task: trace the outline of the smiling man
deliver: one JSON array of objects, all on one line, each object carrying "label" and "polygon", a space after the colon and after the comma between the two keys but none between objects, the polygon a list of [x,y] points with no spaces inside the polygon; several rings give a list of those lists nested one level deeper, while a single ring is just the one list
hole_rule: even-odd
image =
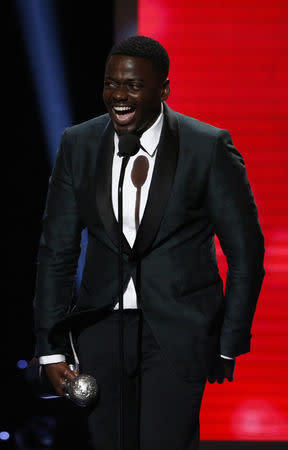
[{"label": "smiling man", "polygon": [[[118,198],[117,191],[122,159],[118,152],[119,137],[126,134],[135,134],[140,140],[139,151],[128,160],[123,187],[123,217],[124,325],[125,419],[124,450],[182,450],[199,448],[199,414],[206,381],[221,383],[234,380],[235,357],[250,351],[251,327],[264,275],[264,240],[257,214],[257,209],[247,176],[243,158],[233,144],[229,132],[171,110],[166,104],[169,94],[169,60],[166,50],[155,40],[142,36],[134,36],[114,46],[107,58],[103,94],[107,114],[65,130],[50,180],[39,250],[36,291],[34,304],[37,345],[36,353],[57,393],[63,395],[62,382],[76,376],[68,367],[72,352],[67,336],[72,331],[80,363],[80,370],[95,376],[99,385],[100,395],[94,407],[86,410],[94,449],[114,450],[119,448],[119,388],[118,321],[119,317],[118,272]],[[73,286],[80,249],[81,230],[88,228],[88,245],[79,298],[71,311]],[[228,268],[225,292],[218,268],[214,242],[215,233],[227,258]]]},{"label": "smiling man", "polygon": [[162,73],[154,67],[151,61],[140,57],[130,57],[119,54],[112,54],[108,59],[106,67],[104,84],[103,99],[112,121],[117,134],[134,133],[140,136],[155,122],[161,111],[161,103],[167,99],[170,91],[169,84],[167,77],[168,73],[166,69]]}]

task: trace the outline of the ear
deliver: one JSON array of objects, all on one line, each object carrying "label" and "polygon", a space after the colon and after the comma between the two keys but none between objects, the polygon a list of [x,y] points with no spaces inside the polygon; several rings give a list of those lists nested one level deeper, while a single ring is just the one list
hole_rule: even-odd
[{"label": "ear", "polygon": [[163,83],[162,88],[161,101],[166,101],[170,93],[170,80],[167,78]]}]

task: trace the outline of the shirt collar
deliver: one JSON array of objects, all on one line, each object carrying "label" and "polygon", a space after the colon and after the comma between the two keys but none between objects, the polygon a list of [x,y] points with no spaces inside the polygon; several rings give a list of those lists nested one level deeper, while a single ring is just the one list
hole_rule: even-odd
[{"label": "shirt collar", "polygon": [[[161,111],[158,117],[154,123],[143,133],[140,139],[140,143],[142,147],[143,146],[145,150],[150,156],[154,156],[153,154],[155,151],[158,145],[160,138],[163,122],[163,103],[161,103]],[[114,137],[115,151],[118,147],[118,145],[119,139],[117,133],[115,132]]]}]

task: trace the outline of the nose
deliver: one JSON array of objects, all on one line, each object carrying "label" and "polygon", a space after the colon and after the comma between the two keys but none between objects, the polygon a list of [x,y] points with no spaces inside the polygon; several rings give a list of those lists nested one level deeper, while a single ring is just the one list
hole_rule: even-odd
[{"label": "nose", "polygon": [[125,86],[119,84],[113,91],[113,97],[115,100],[120,101],[127,100],[128,96],[127,94],[127,90]]}]

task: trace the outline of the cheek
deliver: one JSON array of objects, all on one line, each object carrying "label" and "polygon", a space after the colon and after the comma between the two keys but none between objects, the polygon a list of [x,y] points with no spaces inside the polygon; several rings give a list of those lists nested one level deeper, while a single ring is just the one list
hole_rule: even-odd
[{"label": "cheek", "polygon": [[107,88],[103,90],[103,94],[102,96],[105,103],[106,100],[106,102],[111,100],[111,98],[113,95],[113,90],[111,90]]},{"label": "cheek", "polygon": [[146,116],[151,116],[152,113],[152,115],[157,111],[158,111],[161,104],[161,100],[157,97],[153,96],[155,97],[150,97],[143,102],[141,110],[142,110],[142,114]]}]

